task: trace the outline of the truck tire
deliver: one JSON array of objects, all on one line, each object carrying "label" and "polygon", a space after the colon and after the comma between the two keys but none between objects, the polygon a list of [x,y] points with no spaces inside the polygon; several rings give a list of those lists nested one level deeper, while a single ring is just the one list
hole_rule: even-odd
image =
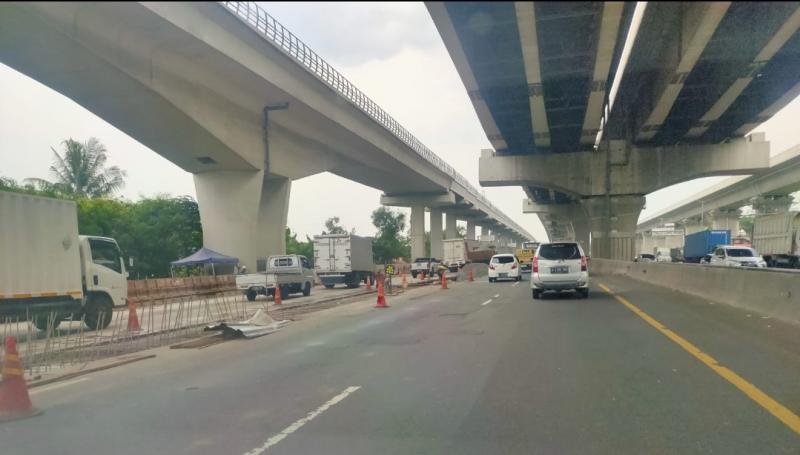
[{"label": "truck tire", "polygon": [[310,282],[306,282],[303,288],[302,292],[304,296],[309,296],[311,293],[311,284]]},{"label": "truck tire", "polygon": [[417,278],[417,272],[413,271],[411,273],[412,278],[415,279]]},{"label": "truck tire", "polygon": [[[40,314],[35,317],[33,321],[34,325],[38,330],[43,331],[47,331],[50,318],[50,314]],[[56,315],[52,325],[52,329],[57,328],[62,320],[63,320],[63,316],[59,315]]]},{"label": "truck tire", "polygon": [[288,298],[291,293],[291,289],[290,286],[286,285],[282,285],[280,286],[281,298],[283,299]]},{"label": "truck tire", "polygon": [[106,328],[111,322],[113,315],[113,304],[110,298],[105,294],[93,294],[88,297],[85,312],[85,323],[90,329],[95,330]]},{"label": "truck tire", "polygon": [[254,290],[250,289],[246,292],[246,296],[247,300],[251,302],[255,300],[257,296],[257,292]]}]

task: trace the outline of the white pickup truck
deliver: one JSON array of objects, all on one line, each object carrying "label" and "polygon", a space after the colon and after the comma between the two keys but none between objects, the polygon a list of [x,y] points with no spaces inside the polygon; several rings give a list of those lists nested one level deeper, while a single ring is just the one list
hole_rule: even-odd
[{"label": "white pickup truck", "polygon": [[258,295],[274,295],[276,287],[280,286],[281,296],[285,297],[292,293],[302,292],[304,296],[310,295],[313,284],[315,280],[313,268],[305,256],[299,255],[274,255],[267,258],[265,271],[252,274],[237,275],[236,280],[236,285],[246,296],[249,301],[254,301]]},{"label": "white pickup truck", "polygon": [[410,267],[410,271],[413,278],[415,278],[423,273],[429,276],[436,272],[440,261],[434,258],[428,257],[423,257],[419,258],[416,258]]}]

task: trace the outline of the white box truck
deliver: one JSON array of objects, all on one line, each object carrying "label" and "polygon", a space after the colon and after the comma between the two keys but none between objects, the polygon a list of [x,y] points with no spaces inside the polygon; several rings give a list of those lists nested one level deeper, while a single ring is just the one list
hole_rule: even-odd
[{"label": "white box truck", "polygon": [[350,288],[355,288],[359,286],[361,281],[374,274],[375,267],[373,259],[372,245],[373,239],[369,237],[362,237],[350,234],[326,234],[314,236],[314,265],[317,276],[326,288],[331,289],[337,284],[345,284]]},{"label": "white box truck", "polygon": [[473,250],[478,246],[478,242],[473,240],[468,240],[461,238],[457,238],[455,239],[446,239],[442,241],[443,251],[443,262],[447,264],[449,272],[456,272],[466,264],[470,262],[468,253]]},{"label": "white box truck", "polygon": [[31,317],[39,329],[45,329],[52,313],[55,325],[70,315],[75,319],[83,317],[87,326],[93,329],[107,326],[111,321],[113,306],[127,305],[127,274],[122,256],[115,240],[110,238],[78,235],[77,212],[75,202],[8,192],[0,192],[0,304],[0,317]]},{"label": "white box truck", "polygon": [[768,267],[793,268],[800,268],[800,211],[787,211],[782,213],[759,215],[754,218],[752,241],[752,246],[763,258],[766,262]]}]

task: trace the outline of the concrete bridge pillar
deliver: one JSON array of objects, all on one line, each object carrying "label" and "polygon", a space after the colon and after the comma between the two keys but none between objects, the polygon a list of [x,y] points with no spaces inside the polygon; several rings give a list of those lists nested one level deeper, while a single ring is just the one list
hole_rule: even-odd
[{"label": "concrete bridge pillar", "polygon": [[471,240],[475,240],[475,228],[476,226],[474,221],[468,219],[467,221],[466,230],[466,239]]},{"label": "concrete bridge pillar", "polygon": [[738,209],[720,209],[712,212],[712,229],[725,229],[730,230],[732,238],[733,237],[737,236],[739,231],[739,219],[741,215],[741,211]]},{"label": "concrete bridge pillar", "polygon": [[442,226],[442,210],[431,208],[430,211],[430,256],[438,259],[442,258],[443,254],[442,233],[443,235]]},{"label": "concrete bridge pillar", "polygon": [[699,232],[707,229],[707,226],[705,224],[705,219],[701,219],[700,217],[694,217],[685,220],[682,222],[684,230],[684,236]]},{"label": "concrete bridge pillar", "polygon": [[636,255],[635,248],[636,227],[639,215],[644,206],[645,200],[644,196],[626,195],[624,196],[601,196],[581,199],[581,203],[588,215],[592,238],[591,257],[630,261]]},{"label": "concrete bridge pillar", "polygon": [[194,179],[203,230],[203,242],[204,246],[220,253],[237,257],[241,265],[245,265],[249,271],[256,271],[256,260],[270,255],[285,253],[285,232],[291,186],[291,180],[282,177],[264,176],[264,171],[214,171],[194,174]]},{"label": "concrete bridge pillar", "polygon": [[446,214],[445,239],[452,239],[457,237],[456,216],[451,213]]},{"label": "concrete bridge pillar", "polygon": [[425,207],[421,205],[411,206],[410,229],[411,253],[411,261],[418,257],[424,257],[425,255],[424,217]]}]

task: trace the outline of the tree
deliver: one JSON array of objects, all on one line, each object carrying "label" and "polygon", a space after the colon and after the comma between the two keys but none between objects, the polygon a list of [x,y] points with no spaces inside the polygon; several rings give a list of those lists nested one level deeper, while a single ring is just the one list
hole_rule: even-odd
[{"label": "tree", "polygon": [[292,233],[291,229],[287,226],[285,235],[286,237],[286,250],[287,254],[297,254],[305,256],[313,264],[314,255],[313,246],[313,241],[310,237],[306,236],[306,242],[298,241],[296,233]]},{"label": "tree", "polygon": [[49,190],[73,196],[93,198],[110,196],[124,186],[125,171],[121,170],[117,166],[105,167],[107,156],[107,149],[96,138],[92,137],[83,144],[70,138],[63,142],[64,150],[63,157],[53,148],[54,158],[53,163],[50,167],[50,172],[55,178],[55,182],[34,178],[26,179],[26,181],[41,190]]},{"label": "tree", "polygon": [[391,210],[385,207],[380,207],[372,212],[371,216],[373,224],[377,229],[377,235],[373,243],[373,252],[374,258],[377,263],[386,263],[391,262],[395,259],[401,257],[409,258],[410,254],[410,245],[407,237],[402,234],[405,229],[405,214]]},{"label": "tree", "polygon": [[325,226],[326,230],[323,230],[323,235],[328,234],[347,234],[347,230],[343,227],[339,225],[340,219],[339,217],[332,217],[325,221]]},{"label": "tree", "polygon": [[[754,215],[746,215],[740,217],[739,221],[739,225],[740,229],[745,231],[746,234],[751,240],[752,238],[754,222]],[[739,233],[731,233],[735,236]]]},{"label": "tree", "polygon": [[466,227],[457,225],[456,228],[456,234],[458,238],[466,238]]}]

